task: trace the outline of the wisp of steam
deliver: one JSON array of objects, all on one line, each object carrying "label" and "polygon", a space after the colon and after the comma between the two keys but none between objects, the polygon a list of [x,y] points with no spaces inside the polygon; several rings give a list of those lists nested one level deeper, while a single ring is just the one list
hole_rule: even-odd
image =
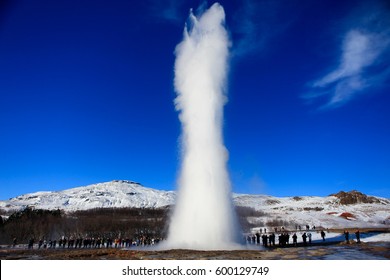
[{"label": "wisp of steam", "polygon": [[233,247],[238,243],[239,233],[236,217],[231,196],[231,187],[227,167],[228,153],[223,142],[223,107],[227,100],[225,95],[230,41],[225,26],[225,13],[223,8],[220,4],[216,3],[203,13],[200,17],[196,17],[191,10],[188,22],[184,30],[183,41],[176,46],[175,77],[174,84],[177,95],[175,102],[182,128],[181,142],[182,154],[182,161],[177,201],[171,218],[166,246],[170,248],[208,249],[228,249]]}]

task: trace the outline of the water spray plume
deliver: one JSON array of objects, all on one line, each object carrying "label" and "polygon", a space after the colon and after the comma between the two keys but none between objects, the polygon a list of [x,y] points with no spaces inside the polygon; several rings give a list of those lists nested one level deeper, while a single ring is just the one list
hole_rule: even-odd
[{"label": "water spray plume", "polygon": [[230,41],[225,26],[225,15],[223,7],[216,3],[197,18],[191,10],[188,23],[185,28],[182,42],[176,46],[175,77],[174,84],[177,95],[175,102],[182,128],[181,144],[182,152],[182,162],[177,201],[171,219],[166,246],[172,248],[209,249],[228,249],[237,244],[239,233],[236,216],[232,202],[230,181],[226,166],[228,158],[228,153],[223,143],[223,107],[227,100],[225,93]]}]

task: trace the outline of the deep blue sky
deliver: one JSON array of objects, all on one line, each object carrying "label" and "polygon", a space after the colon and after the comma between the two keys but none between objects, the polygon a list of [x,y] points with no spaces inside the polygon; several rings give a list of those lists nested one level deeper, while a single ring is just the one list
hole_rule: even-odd
[{"label": "deep blue sky", "polygon": [[[134,180],[154,189],[175,190],[180,162],[178,147],[180,124],[174,106],[173,71],[175,46],[181,41],[183,28],[190,8],[208,5],[200,1],[148,0],[142,1],[2,0],[0,7],[0,200],[29,192],[64,189],[117,179]],[[268,194],[277,196],[314,195],[324,196],[338,191],[355,189],[371,195],[390,197],[390,6],[388,1],[301,1],[263,0],[221,1],[226,13],[226,23],[232,41],[228,90],[229,101],[225,108],[225,143],[230,155],[229,167],[234,192]]]}]

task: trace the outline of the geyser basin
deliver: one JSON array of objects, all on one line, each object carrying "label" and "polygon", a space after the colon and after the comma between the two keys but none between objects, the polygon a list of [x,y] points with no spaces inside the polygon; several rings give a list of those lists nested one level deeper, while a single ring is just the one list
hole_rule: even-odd
[{"label": "geyser basin", "polygon": [[231,198],[231,187],[226,165],[228,157],[228,153],[223,143],[222,131],[223,107],[226,102],[225,90],[230,42],[224,25],[225,21],[225,15],[223,7],[217,3],[207,10],[198,18],[191,12],[189,18],[189,24],[185,26],[183,40],[176,48],[175,75],[174,83],[177,96],[175,103],[182,126],[182,162],[177,201],[171,220],[167,240],[164,247],[173,248],[206,249],[231,249],[236,247],[240,237],[237,221]]}]

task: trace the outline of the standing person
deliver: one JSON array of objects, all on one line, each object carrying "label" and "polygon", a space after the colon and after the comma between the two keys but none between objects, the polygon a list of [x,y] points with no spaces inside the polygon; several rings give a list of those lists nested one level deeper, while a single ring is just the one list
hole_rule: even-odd
[{"label": "standing person", "polygon": [[293,245],[296,246],[297,246],[297,236],[295,232],[292,237],[293,241]]},{"label": "standing person", "polygon": [[256,242],[259,246],[260,244],[260,234],[258,231],[256,234]]},{"label": "standing person", "polygon": [[324,231],[322,229],[321,232],[321,236],[323,240],[323,243],[325,241],[325,237],[326,235]]},{"label": "standing person", "polygon": [[273,233],[272,232],[271,237],[272,246],[275,246],[275,234]]},{"label": "standing person", "polygon": [[262,242],[264,247],[267,247],[268,245],[268,238],[266,234],[263,234],[262,237]]},{"label": "standing person", "polygon": [[302,234],[303,241],[303,245],[306,246],[307,244],[307,236],[305,232]]},{"label": "standing person", "polygon": [[28,245],[28,249],[33,249],[34,244],[34,240],[32,237],[29,241]]},{"label": "standing person", "polygon": [[312,236],[311,232],[308,232],[307,237],[308,235],[309,242],[309,246],[312,242]]},{"label": "standing person", "polygon": [[358,229],[355,233],[356,239],[357,239],[357,243],[360,243],[360,232]]},{"label": "standing person", "polygon": [[344,232],[345,240],[348,244],[349,242],[349,234],[348,230],[345,230]]}]

